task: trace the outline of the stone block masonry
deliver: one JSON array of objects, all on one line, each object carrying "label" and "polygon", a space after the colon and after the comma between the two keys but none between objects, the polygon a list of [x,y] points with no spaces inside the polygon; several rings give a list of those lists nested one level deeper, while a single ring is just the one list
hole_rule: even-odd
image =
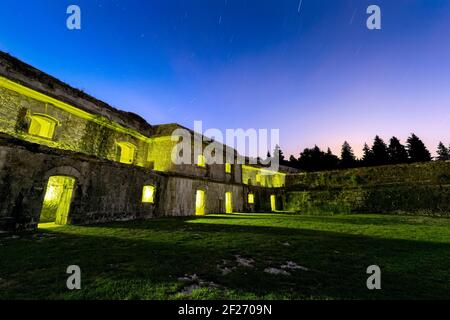
[{"label": "stone block masonry", "polygon": [[143,168],[136,167],[99,159],[68,151],[51,149],[47,147],[16,140],[2,135],[0,139],[0,230],[31,230],[36,228],[39,220],[48,181],[51,176],[67,176],[77,179],[67,223],[76,224],[83,224],[119,220],[142,219],[154,217],[162,214],[159,209],[160,201],[153,204],[142,203],[142,189],[144,185],[152,185],[156,187],[157,196],[165,196],[160,192],[165,189],[166,178]]},{"label": "stone block masonry", "polygon": [[[206,190],[206,213],[225,213],[225,192],[232,192],[233,211],[253,211],[257,209],[268,210],[270,194],[280,192],[258,187],[251,187],[240,184],[215,182],[201,177],[197,178],[168,173],[158,172],[145,168],[123,164],[69,151],[55,149],[17,139],[0,133],[0,231],[19,231],[34,230],[38,225],[49,178],[55,176],[75,177],[76,183],[71,201],[67,224],[86,224],[124,220],[146,219],[165,216],[195,216],[195,195],[197,190]],[[148,185],[155,186],[154,204],[142,202],[143,187]],[[257,207],[247,204],[245,200],[251,191],[260,202]]]}]

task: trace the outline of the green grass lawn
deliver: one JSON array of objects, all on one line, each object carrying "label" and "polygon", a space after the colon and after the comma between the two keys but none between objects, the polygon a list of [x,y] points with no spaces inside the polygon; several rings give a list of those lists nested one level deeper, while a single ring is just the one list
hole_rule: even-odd
[{"label": "green grass lawn", "polygon": [[[234,214],[183,218],[168,218],[145,221],[121,222],[90,226],[66,226],[42,229],[35,233],[21,236],[0,238],[0,299],[187,299],[335,299],[450,298],[450,219],[406,216],[362,215],[310,216],[279,214]],[[80,265],[82,272],[82,290],[70,291],[66,289],[66,268],[70,265]],[[366,267],[374,264],[380,266],[382,271],[382,290],[369,291],[366,287]],[[264,271],[268,268],[283,270],[289,274],[272,274]],[[290,261],[295,263],[300,269],[281,269]]]}]

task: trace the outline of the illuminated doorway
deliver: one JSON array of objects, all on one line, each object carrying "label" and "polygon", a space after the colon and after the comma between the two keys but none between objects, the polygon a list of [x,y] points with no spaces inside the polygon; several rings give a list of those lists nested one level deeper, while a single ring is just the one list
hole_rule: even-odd
[{"label": "illuminated doorway", "polygon": [[204,215],[205,213],[205,191],[203,190],[197,190],[196,195],[196,215]]},{"label": "illuminated doorway", "polygon": [[271,211],[274,212],[276,211],[276,197],[275,195],[271,195],[270,197]]},{"label": "illuminated doorway", "polygon": [[63,176],[53,176],[49,178],[47,186],[39,221],[39,224],[45,224],[52,223],[60,225],[64,225],[67,223],[75,182],[74,178]]},{"label": "illuminated doorway", "polygon": [[225,205],[226,213],[233,213],[232,197],[232,193],[230,192],[226,192],[225,197]]}]

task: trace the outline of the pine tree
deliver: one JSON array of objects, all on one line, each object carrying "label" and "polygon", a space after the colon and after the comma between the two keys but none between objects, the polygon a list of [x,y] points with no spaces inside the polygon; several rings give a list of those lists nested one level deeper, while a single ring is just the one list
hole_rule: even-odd
[{"label": "pine tree", "polygon": [[383,140],[377,135],[374,140],[373,147],[372,145],[373,160],[375,165],[384,165],[389,163],[389,155],[388,151],[387,146]]},{"label": "pine tree", "polygon": [[295,156],[291,155],[289,159],[289,166],[293,167],[294,168],[299,168],[299,165],[297,157],[296,159]]},{"label": "pine tree", "polygon": [[390,139],[390,143],[388,148],[389,160],[390,163],[395,164],[407,163],[409,159],[408,158],[408,154],[404,145],[402,145],[400,141],[395,136]]},{"label": "pine tree", "polygon": [[370,147],[369,147],[366,142],[364,145],[363,152],[363,157],[361,161],[363,166],[373,166],[374,164],[374,158],[373,153]]},{"label": "pine tree", "polygon": [[443,161],[450,160],[450,150],[446,147],[445,146],[442,142],[439,142],[437,153],[438,155],[437,160]]},{"label": "pine tree", "polygon": [[414,134],[412,134],[407,140],[407,149],[409,156],[411,162],[422,162],[431,161],[431,155],[430,153],[423,142]]},{"label": "pine tree", "polygon": [[356,158],[352,149],[350,145],[347,141],[345,141],[342,146],[341,152],[341,156],[340,167],[345,168],[351,168],[355,166],[356,164]]},{"label": "pine tree", "polygon": [[276,145],[273,153],[275,157],[277,154],[279,157],[279,164],[281,165],[285,165],[287,164],[287,160],[286,162],[283,152],[280,147],[279,145]]},{"label": "pine tree", "polygon": [[326,153],[321,150],[318,146],[311,149],[307,148],[301,153],[298,162],[298,167],[303,170],[310,171],[318,171],[335,169],[337,167],[338,157],[332,154],[330,148]]},{"label": "pine tree", "polygon": [[302,170],[309,171],[313,171],[317,170],[317,162],[313,154],[313,149],[305,148],[300,154],[299,158],[298,159],[298,168]]},{"label": "pine tree", "polygon": [[339,162],[339,158],[335,155],[332,152],[330,148],[328,148],[326,153],[323,156],[323,168],[326,170],[332,170],[337,169]]}]

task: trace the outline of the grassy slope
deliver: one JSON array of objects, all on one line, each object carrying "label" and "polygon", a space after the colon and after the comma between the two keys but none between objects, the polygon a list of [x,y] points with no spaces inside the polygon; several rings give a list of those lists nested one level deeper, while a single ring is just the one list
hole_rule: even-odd
[{"label": "grassy slope", "polygon": [[[116,223],[92,226],[67,226],[47,229],[16,239],[0,238],[0,299],[19,298],[81,299],[171,299],[184,298],[207,299],[280,299],[401,298],[450,298],[450,219],[402,216],[364,215],[300,216],[277,214],[235,214],[231,215],[213,215],[201,218],[169,219]],[[200,288],[187,296],[179,293],[189,284],[177,279],[186,274],[196,274],[203,280],[217,284],[218,288]],[[68,291],[65,287],[67,265],[78,264],[82,270],[82,291]],[[382,291],[369,291],[366,287],[366,267],[377,263],[382,269]],[[311,270],[291,270],[291,276],[264,273],[266,267],[278,267],[290,260]],[[254,259],[254,268],[237,266],[235,255]],[[224,265],[235,269],[229,274],[223,276],[216,265]]]}]

